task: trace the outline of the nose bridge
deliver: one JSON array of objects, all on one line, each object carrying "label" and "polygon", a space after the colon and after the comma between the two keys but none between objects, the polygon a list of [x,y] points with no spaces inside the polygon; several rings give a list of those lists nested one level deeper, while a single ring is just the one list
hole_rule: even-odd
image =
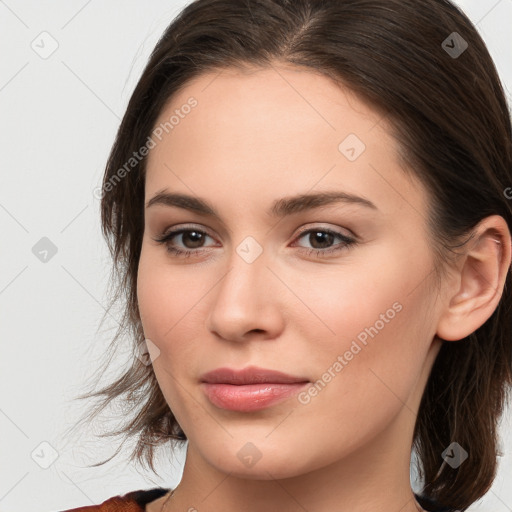
[{"label": "nose bridge", "polygon": [[268,262],[262,246],[252,237],[246,237],[239,245],[234,247],[229,257],[227,272],[218,284],[217,292],[211,306],[209,317],[209,328],[224,338],[234,340],[241,340],[245,334],[253,330],[272,332],[280,325],[275,302],[276,295],[269,293],[270,282],[274,277],[267,267]]},{"label": "nose bridge", "polygon": [[263,246],[252,236],[246,236],[238,245],[234,245],[228,259],[228,273],[220,284],[221,290],[218,298],[227,300],[230,302],[235,301],[239,305],[254,303],[260,300],[257,285],[270,276],[265,275],[269,273],[266,267],[267,261],[267,253],[264,253]]}]

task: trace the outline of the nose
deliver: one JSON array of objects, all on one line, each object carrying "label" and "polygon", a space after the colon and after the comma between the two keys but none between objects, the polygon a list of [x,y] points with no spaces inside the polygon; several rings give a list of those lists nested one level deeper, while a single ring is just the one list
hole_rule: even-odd
[{"label": "nose", "polygon": [[278,298],[283,295],[283,286],[268,267],[264,252],[255,261],[248,263],[234,251],[227,271],[212,292],[214,293],[207,319],[207,328],[218,337],[225,340],[239,342],[248,341],[252,339],[272,339],[278,337],[284,326],[283,309]]}]

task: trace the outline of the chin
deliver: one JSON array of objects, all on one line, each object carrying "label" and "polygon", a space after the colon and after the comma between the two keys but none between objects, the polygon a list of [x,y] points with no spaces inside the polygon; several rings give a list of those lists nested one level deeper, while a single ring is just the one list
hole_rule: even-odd
[{"label": "chin", "polygon": [[307,457],[299,461],[297,455],[307,455],[303,452],[304,447],[300,445],[296,447],[281,445],[279,448],[263,441],[259,443],[260,448],[256,448],[257,440],[254,444],[248,441],[243,443],[235,442],[223,446],[219,445],[217,449],[212,450],[212,446],[204,447],[203,457],[220,472],[239,478],[254,480],[270,480],[291,478],[309,471]]}]

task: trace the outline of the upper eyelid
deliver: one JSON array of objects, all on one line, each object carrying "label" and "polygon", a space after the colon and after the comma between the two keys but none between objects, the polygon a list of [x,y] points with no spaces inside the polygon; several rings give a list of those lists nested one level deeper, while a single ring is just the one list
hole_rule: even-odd
[{"label": "upper eyelid", "polygon": [[177,235],[182,234],[182,232],[191,231],[196,230],[204,233],[212,238],[216,238],[214,236],[210,234],[209,230],[201,226],[189,225],[183,225],[185,226],[175,227],[165,231],[162,236]]},{"label": "upper eyelid", "polygon": [[[353,238],[358,238],[352,231],[347,228],[336,227],[318,226],[305,226],[307,227],[301,228],[297,236],[302,234],[316,229],[319,231],[327,231],[334,232],[337,234]],[[344,230],[349,232],[349,234],[341,233],[340,234],[340,230]],[[313,224],[315,223],[310,223]]]}]

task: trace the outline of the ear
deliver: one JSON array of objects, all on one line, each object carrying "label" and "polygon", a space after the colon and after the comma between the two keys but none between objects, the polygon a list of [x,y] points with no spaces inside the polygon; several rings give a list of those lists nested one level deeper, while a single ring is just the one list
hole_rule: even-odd
[{"label": "ear", "polygon": [[494,215],[482,220],[473,230],[474,236],[466,245],[458,268],[454,285],[448,290],[447,303],[439,319],[436,333],[442,340],[453,341],[460,340],[472,333],[485,323],[495,310],[501,298],[511,262],[511,236],[506,222],[502,216]]}]

